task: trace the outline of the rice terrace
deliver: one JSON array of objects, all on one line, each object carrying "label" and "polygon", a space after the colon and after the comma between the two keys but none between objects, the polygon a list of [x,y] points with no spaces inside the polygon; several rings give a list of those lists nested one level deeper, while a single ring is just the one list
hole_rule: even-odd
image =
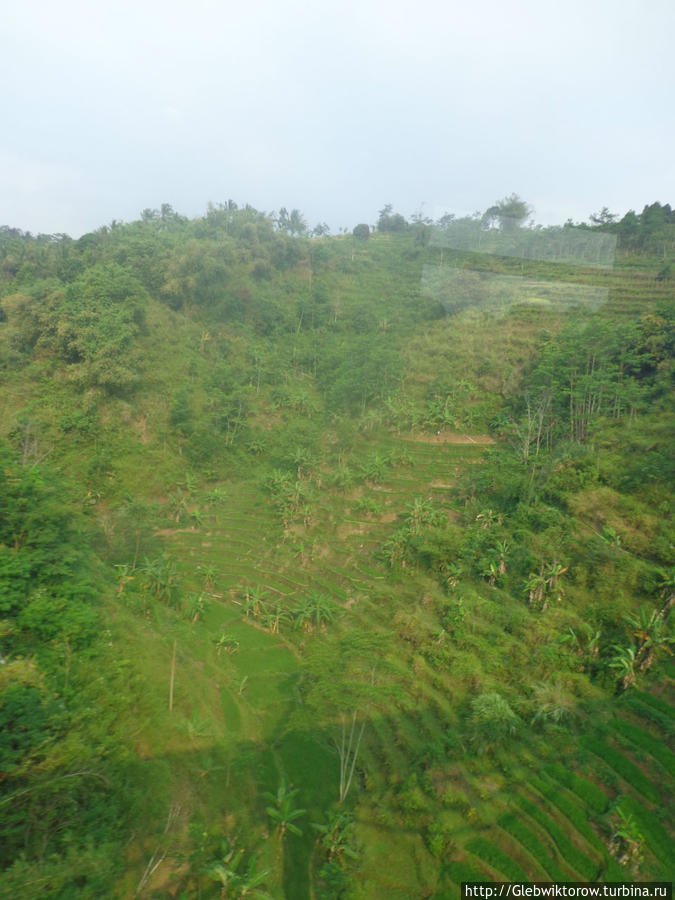
[{"label": "rice terrace", "polygon": [[80,237],[0,231],[0,898],[288,898],[292,900],[458,899],[462,881],[669,881],[673,878],[675,532],[673,526],[675,212],[657,202],[640,212],[557,228],[525,227],[511,196],[478,217],[407,220],[386,205],[376,222],[336,236],[309,229],[298,210],[269,214],[228,201],[191,220],[166,205]]}]

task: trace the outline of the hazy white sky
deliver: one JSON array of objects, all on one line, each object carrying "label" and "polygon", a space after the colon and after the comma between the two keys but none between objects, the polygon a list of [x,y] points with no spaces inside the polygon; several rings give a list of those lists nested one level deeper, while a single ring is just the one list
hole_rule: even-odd
[{"label": "hazy white sky", "polygon": [[405,215],[420,209],[432,216],[481,210],[515,190],[534,207],[538,223],[583,219],[605,205],[619,214],[653,201],[675,202],[675,2],[671,0],[415,0],[343,0],[329,4],[316,0],[182,0],[24,0],[5,6],[2,17],[0,168],[0,222],[33,231],[82,233],[114,220],[135,220],[143,208],[168,203],[189,217],[203,213],[207,203],[231,199],[265,210],[299,207],[311,225],[326,220],[333,229],[375,219],[387,201]]}]

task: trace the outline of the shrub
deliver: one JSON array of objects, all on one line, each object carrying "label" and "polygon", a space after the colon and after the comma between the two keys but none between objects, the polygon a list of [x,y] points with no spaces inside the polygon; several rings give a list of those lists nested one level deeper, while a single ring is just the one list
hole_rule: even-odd
[{"label": "shrub", "polygon": [[472,711],[470,719],[470,725],[472,732],[472,740],[481,751],[488,750],[499,745],[516,734],[521,721],[505,699],[495,691],[478,696],[472,703]]}]

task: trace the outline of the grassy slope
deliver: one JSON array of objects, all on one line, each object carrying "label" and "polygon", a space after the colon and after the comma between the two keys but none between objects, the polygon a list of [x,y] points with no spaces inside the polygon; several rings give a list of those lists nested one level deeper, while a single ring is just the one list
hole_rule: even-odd
[{"label": "grassy slope", "polygon": [[[167,553],[175,560],[184,594],[204,594],[206,607],[196,620],[156,603],[134,613],[133,585],[107,602],[113,657],[125,661],[136,685],[136,705],[119,722],[120,732],[133,733],[134,752],[153,766],[178,813],[167,860],[145,890],[163,896],[184,869],[170,857],[185,845],[187,822],[194,818],[221,822],[260,847],[275,896],[310,897],[312,830],[279,846],[269,834],[261,792],[275,789],[280,773],[298,787],[308,821],[317,821],[337,795],[337,761],[329,746],[338,726],[330,710],[311,714],[298,703],[303,660],[337,648],[353,634],[382,635],[385,647],[377,676],[384,693],[370,712],[353,800],[363,860],[353,897],[415,897],[455,895],[460,862],[489,877],[501,877],[506,856],[530,878],[615,876],[616,870],[599,840],[601,814],[545,768],[559,761],[598,784],[610,800],[619,793],[649,816],[659,806],[569,733],[554,731],[481,758],[465,753],[459,725],[470,698],[529,665],[529,681],[546,676],[546,630],[565,614],[553,609],[545,629],[536,621],[523,630],[523,604],[487,585],[465,584],[466,628],[445,665],[433,665],[426,651],[438,626],[439,587],[429,576],[415,570],[391,572],[379,550],[414,497],[432,498],[453,518],[447,492],[465,468],[481,463],[483,429],[444,431],[440,442],[404,427],[402,434],[375,421],[362,432],[343,421],[318,430],[320,465],[310,519],[284,528],[260,482],[272,466],[267,455],[227,454],[208,478],[184,487],[190,467],[167,418],[175,385],[187,385],[196,403],[205,402],[202,385],[224,341],[238,353],[240,337],[224,328],[200,349],[203,326],[152,301],[143,345],[144,385],[130,400],[97,401],[101,425],[95,442],[59,433],[59,420],[83,403],[57,371],[41,359],[17,375],[3,398],[7,431],[20,411],[28,409],[39,424],[44,452],[80,479],[83,502],[93,503],[104,527],[111,564]],[[347,243],[336,248],[330,300],[340,317],[378,295],[380,314],[390,293],[397,300],[381,329],[404,352],[407,395],[417,404],[438,374],[474,383],[466,408],[492,394],[477,416],[478,426],[500,407],[498,392],[517,379],[541,331],[559,329],[563,317],[550,311],[527,309],[490,322],[467,315],[414,325],[408,310],[417,299],[420,260],[402,257],[385,238],[358,249],[353,263]],[[242,615],[242,590],[260,585],[289,612],[312,589],[329,595],[342,607],[332,628],[304,635],[282,624],[279,636]],[[252,377],[249,391],[258,433],[274,448],[298,422],[311,431],[321,417],[272,408],[273,384],[257,389]],[[395,449],[406,453],[377,483],[359,477],[345,488],[329,483],[338,458],[357,473],[361,464]],[[658,792],[673,785],[644,749],[618,739],[611,729],[600,738],[643,772]],[[120,897],[130,895],[161,834],[163,822],[129,847],[129,874],[117,888]],[[118,511],[126,494],[151,510],[136,547],[119,523]],[[623,283],[619,272],[607,314],[631,315],[635,300],[645,301],[640,279]],[[658,842],[661,827],[655,816],[643,870],[652,877],[667,874]],[[187,514],[174,523],[167,499],[183,484]],[[168,714],[169,669],[174,640],[177,648],[174,711]],[[236,653],[218,652],[216,641],[224,633],[239,643]],[[621,710],[617,713],[658,738],[654,725]],[[365,496],[379,506],[374,515],[355,508]],[[405,333],[396,328],[399,308],[406,308]]]}]

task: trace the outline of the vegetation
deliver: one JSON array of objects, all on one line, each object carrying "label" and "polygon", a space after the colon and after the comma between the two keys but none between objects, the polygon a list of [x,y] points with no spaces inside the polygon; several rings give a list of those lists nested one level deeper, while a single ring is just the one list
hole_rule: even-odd
[{"label": "vegetation", "polygon": [[[3,408],[0,442],[0,896],[28,898],[181,897],[351,898],[457,896],[463,879],[672,880],[673,722],[673,407],[675,221],[670,205],[652,204],[620,219],[604,209],[587,225],[525,229],[529,206],[513,194],[472,219],[405,217],[385,205],[376,223],[333,238],[293,208],[271,216],[229,201],[190,221],[167,205],[79,238],[0,229],[0,374]],[[522,236],[538,235],[550,250],[570,235],[619,241],[614,268],[510,254]],[[460,298],[450,306],[423,288],[428,269],[465,272]],[[606,292],[597,307],[558,303],[545,286],[562,283]],[[485,286],[492,276],[541,285],[543,290],[498,302]],[[444,238],[457,223],[477,239],[472,249],[453,249]]]}]

